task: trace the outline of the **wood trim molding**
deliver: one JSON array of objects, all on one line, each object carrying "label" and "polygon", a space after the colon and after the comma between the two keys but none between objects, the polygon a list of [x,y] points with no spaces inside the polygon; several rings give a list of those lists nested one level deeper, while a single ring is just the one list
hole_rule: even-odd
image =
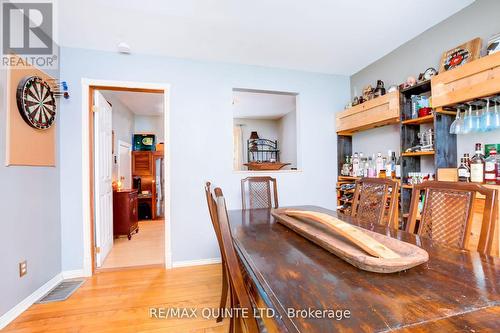
[{"label": "wood trim molding", "polygon": [[[82,194],[83,242],[83,276],[92,276],[95,272],[95,260],[94,227],[93,172],[93,98],[95,90],[110,90],[155,93],[162,93],[164,98],[164,111],[165,151],[170,152],[170,114],[169,110],[170,102],[170,84],[165,84],[117,81],[95,80],[83,78],[81,81],[82,91]],[[172,268],[171,247],[171,212],[170,208],[171,192],[170,182],[166,182],[165,187],[166,198],[165,205],[165,268]],[[165,178],[170,180],[170,158],[165,158]]]},{"label": "wood trim molding", "polygon": [[221,262],[221,258],[219,257],[217,258],[211,258],[205,259],[195,260],[177,261],[173,262],[172,267],[174,268],[185,267],[196,266],[214,264],[220,264]]}]

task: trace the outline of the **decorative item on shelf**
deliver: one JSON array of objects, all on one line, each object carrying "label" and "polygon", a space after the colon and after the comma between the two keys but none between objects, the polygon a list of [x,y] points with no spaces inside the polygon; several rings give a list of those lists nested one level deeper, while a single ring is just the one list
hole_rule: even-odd
[{"label": "decorative item on shelf", "polygon": [[500,51],[500,33],[490,37],[488,40],[487,49],[487,55],[489,55]]},{"label": "decorative item on shelf", "polygon": [[364,87],[363,92],[363,97],[365,101],[366,101],[370,100],[374,98],[374,93],[373,89],[371,85],[368,85]]},{"label": "decorative item on shelf", "polygon": [[278,170],[291,163],[280,163],[279,155],[278,142],[277,140],[260,139],[256,131],[252,132],[249,140],[247,140],[247,158],[248,162],[244,164],[250,170]]},{"label": "decorative item on shelf", "polygon": [[419,110],[422,108],[429,108],[430,106],[429,98],[427,96],[421,95],[412,95],[411,98],[411,108],[412,112],[411,114],[413,119],[418,118],[419,116]]},{"label": "decorative item on shelf", "polygon": [[420,151],[433,151],[434,149],[434,130],[431,128],[417,134],[417,135],[420,141]]},{"label": "decorative item on shelf", "polygon": [[411,87],[415,85],[416,85],[417,82],[414,76],[409,76],[406,81],[406,87]]},{"label": "decorative item on shelf", "polygon": [[359,96],[358,100],[358,104],[361,104],[365,102],[366,101],[367,101],[363,96]]},{"label": "decorative item on shelf", "polygon": [[434,132],[432,128],[431,128],[427,130],[416,134],[419,140],[419,144],[415,146],[409,148],[404,151],[407,152],[424,152],[433,151],[434,149]]},{"label": "decorative item on shelf", "polygon": [[352,104],[352,106],[356,106],[357,105],[361,103],[359,103],[359,99],[356,95],[353,99]]},{"label": "decorative item on shelf", "polygon": [[439,72],[443,72],[459,67],[463,65],[479,58],[480,54],[481,46],[482,42],[480,38],[476,38],[465,43],[443,53],[440,63],[440,68]]},{"label": "decorative item on shelf", "polygon": [[155,149],[155,135],[153,134],[134,134],[134,138],[133,139],[134,145],[133,150],[136,151],[154,151]]},{"label": "decorative item on shelf", "polygon": [[421,72],[418,78],[418,82],[423,82],[431,79],[432,77],[437,75],[438,73],[436,69],[431,67],[432,68],[425,69],[427,70],[422,73]]},{"label": "decorative item on shelf", "polygon": [[384,86],[384,82],[381,80],[377,80],[377,84],[375,89],[374,92],[374,98],[385,95],[386,91]]},{"label": "decorative item on shelf", "polygon": [[418,117],[423,117],[427,116],[432,115],[432,113],[433,109],[430,107],[423,107],[418,110]]},{"label": "decorative item on shelf", "polygon": [[394,92],[398,90],[398,86],[396,85],[392,85],[388,88],[387,92],[390,93]]},{"label": "decorative item on shelf", "polygon": [[405,82],[400,84],[399,87],[400,90],[402,90],[413,86],[416,85],[417,81],[415,77],[411,76],[409,76]]}]

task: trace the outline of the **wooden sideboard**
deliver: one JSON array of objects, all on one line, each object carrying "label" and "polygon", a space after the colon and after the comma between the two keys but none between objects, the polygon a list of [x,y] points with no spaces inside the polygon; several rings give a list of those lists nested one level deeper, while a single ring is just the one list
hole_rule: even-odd
[{"label": "wooden sideboard", "polygon": [[138,223],[138,195],[136,190],[121,190],[113,192],[113,235],[116,237],[126,235],[130,241],[133,231],[137,233],[139,232]]}]

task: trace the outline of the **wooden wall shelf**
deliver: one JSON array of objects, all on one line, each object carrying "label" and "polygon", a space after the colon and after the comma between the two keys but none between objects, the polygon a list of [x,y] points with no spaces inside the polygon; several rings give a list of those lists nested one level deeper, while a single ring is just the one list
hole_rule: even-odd
[{"label": "wooden wall shelf", "polygon": [[431,123],[434,121],[434,117],[431,113],[431,115],[426,116],[413,119],[410,119],[402,121],[402,124],[407,125],[418,125],[426,123]]},{"label": "wooden wall shelf", "polygon": [[436,108],[444,106],[456,104],[471,100],[496,94],[500,91],[500,53],[496,53],[471,62],[460,67],[440,74],[432,78],[431,82],[432,96],[432,105]]},{"label": "wooden wall shelf", "polygon": [[336,117],[336,130],[339,135],[351,135],[356,132],[386,125],[398,123],[400,120],[400,95],[398,91],[395,91],[353,107],[338,113]]},{"label": "wooden wall shelf", "polygon": [[415,156],[419,156],[434,155],[435,153],[435,151],[420,151],[416,152],[404,152],[400,155],[406,157]]}]

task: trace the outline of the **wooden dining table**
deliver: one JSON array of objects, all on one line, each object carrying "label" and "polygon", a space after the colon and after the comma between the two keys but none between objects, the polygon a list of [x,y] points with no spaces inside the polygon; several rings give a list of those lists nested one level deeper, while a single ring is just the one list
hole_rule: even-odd
[{"label": "wooden dining table", "polygon": [[455,332],[500,332],[500,258],[459,249],[402,231],[363,221],[315,206],[302,206],[294,208],[328,213],[346,222],[417,245],[428,252],[430,261],[402,272],[388,274],[374,273],[360,270],[294,232],[275,220],[270,209],[230,210],[228,214],[236,250],[246,273],[247,284],[258,308],[265,309],[261,313],[269,332]]}]

